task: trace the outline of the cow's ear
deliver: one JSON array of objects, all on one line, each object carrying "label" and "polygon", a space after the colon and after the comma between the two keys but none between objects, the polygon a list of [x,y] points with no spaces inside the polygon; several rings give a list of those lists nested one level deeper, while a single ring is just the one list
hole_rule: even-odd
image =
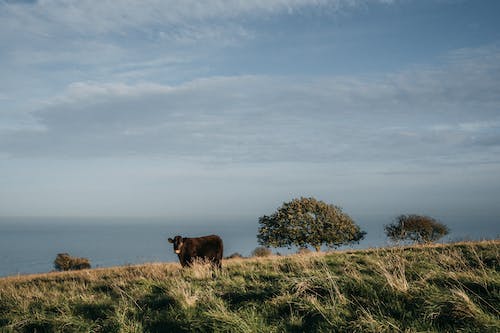
[{"label": "cow's ear", "polygon": [[168,242],[171,243],[173,243],[174,242],[172,238],[168,238]]}]

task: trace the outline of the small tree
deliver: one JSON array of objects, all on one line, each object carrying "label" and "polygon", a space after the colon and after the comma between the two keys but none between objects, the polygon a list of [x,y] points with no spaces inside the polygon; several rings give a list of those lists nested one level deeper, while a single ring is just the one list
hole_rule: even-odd
[{"label": "small tree", "polygon": [[235,259],[244,258],[240,253],[236,252],[234,253],[233,253],[225,258],[226,259]]},{"label": "small tree", "polygon": [[266,257],[271,255],[272,253],[270,249],[266,247],[260,246],[261,247],[257,247],[253,250],[251,255],[254,257]]},{"label": "small tree", "polygon": [[91,268],[90,261],[86,258],[73,257],[66,253],[59,253],[54,261],[54,268],[59,271],[78,270]]},{"label": "small tree", "polygon": [[260,225],[257,237],[260,245],[279,247],[290,247],[294,245],[300,247],[304,248],[311,244],[318,252],[323,244],[333,248],[341,245],[359,241],[364,238],[365,232],[360,230],[359,226],[356,225],[349,215],[345,214],[339,207],[319,201],[314,198],[304,198],[302,197],[283,204],[276,212],[269,216],[265,215],[259,218]]},{"label": "small tree", "polygon": [[422,244],[423,243],[428,243],[436,241],[449,233],[449,228],[445,225],[432,218],[433,217],[412,214],[408,215],[401,215],[396,218],[394,223],[383,226],[387,236],[393,241],[399,241],[408,240]]}]

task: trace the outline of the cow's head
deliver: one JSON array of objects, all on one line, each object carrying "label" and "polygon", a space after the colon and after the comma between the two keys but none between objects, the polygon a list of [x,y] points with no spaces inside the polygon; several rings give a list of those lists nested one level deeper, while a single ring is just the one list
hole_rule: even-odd
[{"label": "cow's head", "polygon": [[182,248],[184,244],[184,241],[182,237],[180,236],[176,236],[172,239],[173,238],[168,238],[168,242],[173,244],[173,248],[175,253],[178,254],[180,253]]}]

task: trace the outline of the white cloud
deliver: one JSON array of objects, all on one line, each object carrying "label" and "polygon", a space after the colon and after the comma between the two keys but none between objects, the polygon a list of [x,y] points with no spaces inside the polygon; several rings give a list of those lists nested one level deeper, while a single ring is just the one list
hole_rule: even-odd
[{"label": "white cloud", "polygon": [[[378,0],[284,0],[230,1],[226,0],[206,1],[161,1],[155,0],[135,1],[129,0],[99,1],[42,0],[30,2],[0,1],[0,44],[6,47],[0,53],[0,71],[5,79],[0,84],[0,92],[21,108],[25,108],[29,100],[58,93],[70,82],[80,81],[113,82],[122,80],[128,83],[147,81],[177,83],[220,72],[234,74],[232,70],[225,71],[224,62],[234,60],[224,47],[245,45],[266,34],[259,30],[260,25],[256,21],[266,24],[281,15],[301,15],[315,8],[317,13],[333,12],[370,3],[384,3]],[[244,73],[256,72],[245,68]]]},{"label": "white cloud", "polygon": [[342,0],[331,1],[321,0],[260,0],[256,1],[234,0],[202,1],[197,0],[171,1],[148,0],[142,1],[126,0],[116,1],[112,0],[100,1],[86,0],[80,1],[58,0],[41,0],[29,5],[6,3],[2,4],[4,15],[5,25],[22,30],[28,29],[32,32],[44,36],[61,33],[56,30],[62,28],[84,34],[89,33],[106,33],[110,32],[119,33],[127,29],[132,29],[147,26],[176,26],[214,19],[229,19],[244,15],[254,15],[283,13],[299,11],[302,7],[315,6],[322,6],[336,9],[346,7],[351,7],[368,1]]},{"label": "white cloud", "polygon": [[19,65],[26,65],[35,66],[44,65],[52,63],[62,65],[66,64],[91,65],[96,65],[105,62],[112,63],[112,59],[119,59],[124,56],[125,51],[120,47],[112,43],[96,41],[86,41],[79,39],[75,41],[68,41],[63,43],[59,42],[51,43],[50,47],[43,47],[35,48],[31,45],[26,45],[26,47],[18,49],[11,49],[10,56],[14,64]]},{"label": "white cloud", "polygon": [[494,73],[499,70],[500,62],[481,63],[481,72],[474,64],[472,51],[469,61],[470,66],[458,65],[453,62],[441,69],[423,68],[369,79],[358,77],[299,78],[260,76],[210,77],[170,86],[154,83],[140,83],[136,84],[79,82],[69,85],[62,95],[46,101],[41,108],[32,113],[38,121],[37,126],[45,128],[44,132],[19,130],[17,134],[11,131],[3,136],[0,151],[10,155],[33,156],[121,156],[131,155],[176,157],[204,161],[311,161],[413,159],[419,155],[422,159],[447,158],[463,154],[485,157],[476,160],[493,159],[500,146],[498,131],[500,96],[500,80]]}]

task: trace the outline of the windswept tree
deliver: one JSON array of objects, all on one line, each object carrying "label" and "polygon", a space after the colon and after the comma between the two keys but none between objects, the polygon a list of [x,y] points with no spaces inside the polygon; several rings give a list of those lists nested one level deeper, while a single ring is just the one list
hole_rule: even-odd
[{"label": "windswept tree", "polygon": [[85,258],[73,257],[66,253],[59,253],[54,261],[54,268],[59,271],[78,270],[92,268],[89,259]]},{"label": "windswept tree", "polygon": [[384,227],[386,234],[392,241],[401,241],[408,240],[422,244],[425,243],[430,243],[438,240],[449,233],[449,228],[432,217],[420,215],[411,214],[409,215],[401,215],[396,218],[394,223],[386,225]]},{"label": "windswept tree", "polygon": [[259,229],[257,237],[259,244],[266,246],[281,247],[286,247],[297,246],[303,248],[311,245],[318,252],[323,244],[329,247],[337,247],[341,245],[357,242],[364,238],[366,232],[360,230],[359,226],[356,225],[350,216],[343,212],[341,208],[312,198],[304,198],[302,197],[283,204],[276,212],[271,215],[265,215],[259,218]]}]

